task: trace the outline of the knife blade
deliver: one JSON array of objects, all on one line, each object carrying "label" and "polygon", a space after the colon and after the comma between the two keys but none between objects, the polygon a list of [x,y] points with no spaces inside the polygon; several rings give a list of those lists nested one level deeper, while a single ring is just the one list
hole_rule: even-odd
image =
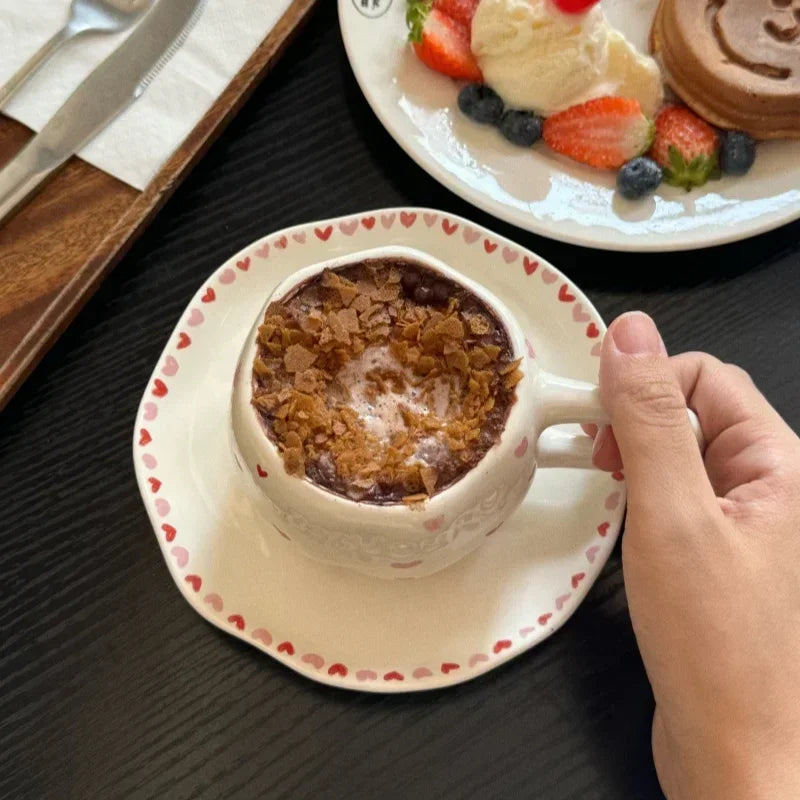
[{"label": "knife blade", "polygon": [[203,10],[206,0],[158,0],[126,40],[90,73],[41,130],[0,172],[0,224],[57,169],[143,94],[154,78],[183,44]]}]

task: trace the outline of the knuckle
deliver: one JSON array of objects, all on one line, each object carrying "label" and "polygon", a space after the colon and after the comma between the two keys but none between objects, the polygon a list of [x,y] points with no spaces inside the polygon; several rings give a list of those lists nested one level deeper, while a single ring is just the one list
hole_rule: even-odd
[{"label": "knuckle", "polygon": [[685,424],[686,406],[685,399],[677,386],[666,378],[655,376],[629,383],[622,387],[620,399],[626,414],[638,422],[660,426]]},{"label": "knuckle", "polygon": [[737,381],[750,386],[754,386],[754,382],[749,372],[735,364],[728,363],[724,364],[724,368],[732,378],[736,379]]}]

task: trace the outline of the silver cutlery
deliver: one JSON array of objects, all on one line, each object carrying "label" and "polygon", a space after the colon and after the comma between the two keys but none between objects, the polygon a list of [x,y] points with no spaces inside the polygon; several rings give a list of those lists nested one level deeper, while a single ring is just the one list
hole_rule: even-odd
[{"label": "silver cutlery", "polygon": [[152,0],[72,0],[67,23],[31,57],[0,89],[0,109],[4,105],[56,50],[69,40],[84,33],[114,33],[121,32],[135,23],[147,9]]},{"label": "silver cutlery", "polygon": [[130,36],[83,81],[42,129],[0,172],[0,223],[58,168],[123,111],[140,97],[158,73],[182,45],[202,12],[206,0],[158,0]]}]

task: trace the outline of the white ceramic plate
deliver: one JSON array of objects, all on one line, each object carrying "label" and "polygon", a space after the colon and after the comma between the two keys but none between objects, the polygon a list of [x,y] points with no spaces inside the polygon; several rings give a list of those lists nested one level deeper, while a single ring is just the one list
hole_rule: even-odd
[{"label": "white ceramic plate", "polygon": [[[341,30],[350,62],[364,95],[387,130],[422,168],[461,197],[495,216],[538,234],[571,243],[613,250],[666,251],[704,247],[753,236],[800,217],[800,140],[760,143],[756,165],[746,177],[727,177],[690,193],[663,185],[656,196],[632,203],[615,195],[614,175],[576,164],[541,147],[531,153],[508,144],[496,130],[466,120],[457,109],[458,84],[424,67],[406,42],[405,0],[338,0]],[[658,0],[602,0],[608,19],[642,49],[646,49],[648,30]]]},{"label": "white ceramic plate", "polygon": [[308,560],[277,532],[252,496],[254,481],[270,481],[257,463],[237,468],[230,445],[229,402],[235,365],[244,339],[265,299],[279,282],[299,268],[340,255],[389,244],[411,246],[432,254],[486,285],[517,314],[544,368],[582,380],[596,379],[603,322],[584,295],[557,270],[532,253],[466,220],[425,209],[392,209],[294,227],[268,236],[228,260],[203,284],[181,317],[148,383],[136,419],[133,447],[138,486],[169,570],[188,603],[207,620],[312,679],[341,687],[378,692],[414,691],[451,685],[485,673],[547,638],[571,616],[602,569],[618,535],[625,504],[623,476],[576,470],[540,470],[525,503],[479,550],[447,570],[427,578],[384,581]]}]

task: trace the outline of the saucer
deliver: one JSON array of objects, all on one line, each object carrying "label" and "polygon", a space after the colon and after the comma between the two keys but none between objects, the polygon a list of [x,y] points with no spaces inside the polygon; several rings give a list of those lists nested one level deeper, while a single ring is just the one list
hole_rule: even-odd
[{"label": "saucer", "polygon": [[428,252],[486,286],[510,307],[528,335],[529,347],[544,369],[581,380],[596,380],[604,324],[587,298],[552,265],[509,240],[460,217],[429,209],[393,208],[298,226],[268,235],[231,258],[204,282],[182,315],[146,387],[136,418],[133,452],[138,485],[170,573],[186,600],[205,619],[312,680],[344,688],[385,693],[414,691],[451,686],[486,673],[549,637],[572,615],[603,568],[619,533],[625,506],[623,475],[571,469],[541,469],[522,506],[476,551],[444,571],[427,578],[386,581],[308,560],[276,529],[255,493],[256,482],[271,480],[261,464],[237,464],[232,451],[229,406],[235,365],[244,339],[267,296],[281,280],[302,267],[338,256],[389,244],[410,246]]}]

